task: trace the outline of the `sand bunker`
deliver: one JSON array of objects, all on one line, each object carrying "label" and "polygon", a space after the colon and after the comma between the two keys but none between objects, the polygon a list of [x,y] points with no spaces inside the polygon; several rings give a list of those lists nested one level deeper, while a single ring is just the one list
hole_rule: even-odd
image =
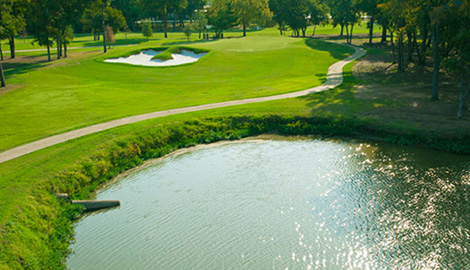
[{"label": "sand bunker", "polygon": [[156,59],[152,60],[154,56],[161,53],[163,51],[145,50],[140,53],[141,54],[132,55],[128,57],[123,57],[115,59],[108,59],[104,62],[120,63],[124,63],[136,65],[149,66],[174,66],[198,61],[202,57],[208,53],[201,53],[197,54],[193,52],[185,50],[182,50],[180,54],[176,53],[172,55],[173,59],[167,60],[160,60]]}]

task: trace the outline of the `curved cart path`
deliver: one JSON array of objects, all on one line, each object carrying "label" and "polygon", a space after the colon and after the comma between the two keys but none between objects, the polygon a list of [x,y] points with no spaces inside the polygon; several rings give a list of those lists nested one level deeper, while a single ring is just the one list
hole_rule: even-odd
[{"label": "curved cart path", "polygon": [[326,81],[323,85],[316,87],[296,92],[272,96],[237,100],[208,104],[174,109],[132,116],[103,123],[56,135],[30,143],[0,153],[0,163],[11,160],[24,155],[70,140],[83,136],[95,133],[120,126],[137,122],[171,115],[205,110],[245,104],[255,103],[304,96],[309,94],[328,90],[337,87],[343,83],[343,75],[342,71],[344,66],[366,54],[365,50],[355,46],[350,46],[355,49],[355,53],[345,59],[335,63],[329,67]]}]

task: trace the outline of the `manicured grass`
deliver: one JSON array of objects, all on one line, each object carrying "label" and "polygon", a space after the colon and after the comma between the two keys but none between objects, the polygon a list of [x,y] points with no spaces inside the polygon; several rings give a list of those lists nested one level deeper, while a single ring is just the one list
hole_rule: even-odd
[{"label": "manicured grass", "polygon": [[[250,37],[206,42],[196,42],[184,45],[212,51],[196,63],[177,67],[140,67],[103,62],[104,58],[100,52],[90,52],[64,60],[22,73],[7,70],[8,81],[9,85],[18,85],[17,89],[0,94],[0,151],[44,137],[85,126],[127,116],[175,108],[239,99],[273,95],[305,89],[323,84],[328,66],[354,52],[351,48],[334,44],[326,44],[321,41],[275,36],[257,36],[253,33]],[[176,38],[162,42],[156,41],[130,47],[115,47],[105,57],[117,57],[128,52],[150,47],[166,46],[170,43],[179,43],[182,39]]]}]

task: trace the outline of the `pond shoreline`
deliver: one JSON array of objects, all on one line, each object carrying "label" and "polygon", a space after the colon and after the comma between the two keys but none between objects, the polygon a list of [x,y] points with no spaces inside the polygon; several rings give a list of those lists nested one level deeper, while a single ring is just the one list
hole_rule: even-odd
[{"label": "pond shoreline", "polygon": [[[61,268],[68,253],[68,244],[73,238],[73,226],[69,218],[74,216],[70,206],[58,203],[53,195],[57,192],[69,193],[73,199],[88,199],[102,185],[110,181],[123,172],[141,165],[146,161],[164,156],[178,149],[182,149],[196,145],[201,145],[223,141],[231,141],[264,134],[274,134],[282,136],[315,136],[331,138],[351,138],[380,141],[404,145],[424,146],[428,148],[466,154],[470,153],[469,137],[453,138],[446,138],[415,132],[395,130],[391,131],[385,127],[375,126],[350,119],[332,119],[309,117],[287,117],[271,116],[269,117],[228,117],[204,119],[161,125],[155,127],[138,130],[132,135],[126,134],[103,146],[90,156],[82,156],[75,164],[63,164],[62,172],[48,180],[37,192],[43,197],[42,206],[48,211],[56,213],[55,217],[44,219],[36,213],[30,213],[28,217],[33,222],[54,228],[52,232],[34,230],[40,239],[38,243],[44,246],[48,252],[34,248],[30,250],[29,258],[38,267],[51,266],[51,268]],[[7,246],[1,259],[14,269],[24,267],[19,258],[24,255],[16,254],[12,252],[11,246]],[[2,233],[4,238],[17,238],[19,233],[12,230]],[[28,239],[18,239],[20,244]],[[52,186],[54,193],[49,193]]]}]

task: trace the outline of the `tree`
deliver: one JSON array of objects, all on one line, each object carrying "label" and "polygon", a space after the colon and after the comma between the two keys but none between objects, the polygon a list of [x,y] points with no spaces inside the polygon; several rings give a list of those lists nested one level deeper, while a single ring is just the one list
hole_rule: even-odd
[{"label": "tree", "polygon": [[191,27],[188,23],[188,25],[186,25],[184,29],[184,33],[186,36],[188,41],[189,41],[192,31]]},{"label": "tree", "polygon": [[380,9],[378,8],[379,0],[359,0],[358,2],[358,6],[359,10],[365,13],[369,16],[368,29],[369,27],[369,44],[372,44],[373,34],[374,24],[380,12]]},{"label": "tree", "polygon": [[106,24],[106,25],[111,27],[114,33],[118,33],[123,30],[128,28],[125,17],[124,18],[123,13],[122,11],[110,6],[107,6],[105,10]]},{"label": "tree", "polygon": [[208,10],[208,19],[209,23],[214,27],[215,31],[215,38],[223,38],[223,31],[232,27],[237,24],[237,18],[234,13],[232,1],[228,0],[214,0],[212,4]]},{"label": "tree", "polygon": [[233,5],[234,13],[237,18],[237,22],[242,25],[243,29],[243,36],[246,36],[246,28],[252,23],[257,23],[264,26],[267,23],[264,23],[271,19],[272,15],[271,11],[269,9],[268,0],[233,0]]},{"label": "tree", "polygon": [[201,32],[203,32],[205,28],[205,27],[208,23],[208,21],[206,15],[204,11],[198,11],[195,13],[194,22],[194,27],[199,33],[199,39],[201,39]]},{"label": "tree", "polygon": [[289,15],[287,11],[284,8],[287,3],[288,0],[269,0],[269,7],[270,9],[273,13],[272,19],[278,24],[278,28],[280,32],[280,35],[284,35],[283,34],[286,29],[286,24],[287,18]]},{"label": "tree", "polygon": [[73,40],[74,36],[73,28],[70,24],[66,29],[63,37],[64,53],[64,57],[67,57],[67,45]]},{"label": "tree", "polygon": [[79,21],[86,7],[92,0],[56,0],[49,6],[51,7],[52,27],[52,31],[55,38],[56,43],[57,47],[57,58],[59,59],[62,55],[62,47],[65,41],[65,33],[70,25],[75,23]]},{"label": "tree", "polygon": [[448,44],[446,49],[449,53],[444,54],[445,58],[442,62],[443,67],[454,77],[458,78],[458,87],[459,91],[457,118],[463,118],[463,112],[470,95],[470,82],[469,78],[470,72],[470,29],[464,26],[470,25],[470,1],[466,0],[464,1],[456,2],[444,10],[440,14],[441,23],[446,26],[442,30],[442,41]]},{"label": "tree", "polygon": [[186,8],[185,9],[185,15],[189,17],[191,22],[196,19],[195,17],[200,10],[201,12],[204,7],[206,1],[204,0],[187,0],[188,3]]},{"label": "tree", "polygon": [[101,5],[103,4],[97,1],[93,1],[90,6],[85,10],[81,20],[81,22],[85,31],[90,31],[93,33],[94,39],[95,41],[100,39],[100,36],[102,24],[102,10]]},{"label": "tree", "polygon": [[114,31],[112,27],[108,25],[106,27],[106,33],[105,31],[106,37],[107,42],[108,40],[108,48],[111,48],[111,43],[115,42]]},{"label": "tree", "polygon": [[30,31],[35,37],[34,42],[39,44],[41,46],[47,46],[48,61],[51,61],[50,48],[53,44],[53,19],[51,15],[54,5],[53,1],[37,0],[31,0],[30,10],[30,14],[27,15],[28,21],[28,26]]},{"label": "tree", "polygon": [[[136,22],[144,18],[146,14],[141,9],[138,3],[138,0],[114,0],[111,4],[111,6],[117,10],[120,10],[122,13],[124,19],[125,17],[126,25],[133,31],[137,31],[138,27],[137,28]],[[126,29],[125,26],[123,30],[121,27],[122,32]],[[116,30],[113,26],[113,28],[116,33]]]},{"label": "tree", "polygon": [[302,31],[304,37],[308,25],[310,14],[310,0],[269,0],[269,6],[273,13],[273,19],[279,26],[281,36],[285,30],[286,32],[286,26],[289,26],[293,32],[293,35],[300,36],[300,31]]},{"label": "tree", "polygon": [[[28,0],[0,0],[0,41],[4,39],[8,39],[10,47],[10,57],[15,59],[15,40],[14,38],[18,31],[22,30],[25,25],[25,18],[24,18],[28,4]],[[3,54],[2,57],[3,60]]]},{"label": "tree", "polygon": [[150,36],[151,38],[153,34],[152,31],[152,24],[150,20],[148,19],[141,21],[142,34],[147,38],[147,42],[148,41]]},{"label": "tree", "polygon": [[139,4],[142,9],[150,10],[150,14],[154,15],[154,11],[159,14],[163,21],[164,38],[168,37],[167,31],[168,33],[168,15],[173,12],[177,12],[186,7],[188,3],[187,0],[156,0],[158,1],[152,0],[139,0]]},{"label": "tree", "polygon": [[99,40],[100,34],[103,31],[103,50],[106,54],[106,26],[110,25],[115,33],[116,33],[123,29],[127,29],[127,25],[124,17],[122,11],[119,10],[111,6],[110,4],[112,0],[93,0],[86,10],[84,11],[83,16],[81,20],[85,30],[91,30],[94,35],[94,40]]},{"label": "tree", "polygon": [[321,2],[317,0],[309,0],[308,5],[308,9],[310,14],[310,18],[309,21],[314,25],[314,29],[312,35],[313,37],[315,34],[316,26],[322,24],[326,24],[328,21],[328,7],[324,4]]},{"label": "tree", "polygon": [[333,23],[334,26],[341,25],[341,32],[340,36],[343,36],[343,30],[345,27],[347,34],[347,43],[351,44],[352,40],[354,24],[358,23],[359,17],[359,8],[356,1],[352,0],[328,0],[327,4],[330,8],[330,12]]},{"label": "tree", "polygon": [[392,53],[393,51],[394,62],[396,62],[395,48],[393,35],[396,33],[397,40],[398,46],[398,70],[403,72],[404,68],[404,64],[403,47],[405,34],[406,24],[406,13],[408,6],[400,0],[389,0],[389,1],[379,6],[383,14],[383,16],[387,18],[386,20],[388,23],[387,27],[391,35]]},{"label": "tree", "polygon": [[4,75],[2,63],[0,61],[0,87],[5,87],[6,85],[5,77]]}]

